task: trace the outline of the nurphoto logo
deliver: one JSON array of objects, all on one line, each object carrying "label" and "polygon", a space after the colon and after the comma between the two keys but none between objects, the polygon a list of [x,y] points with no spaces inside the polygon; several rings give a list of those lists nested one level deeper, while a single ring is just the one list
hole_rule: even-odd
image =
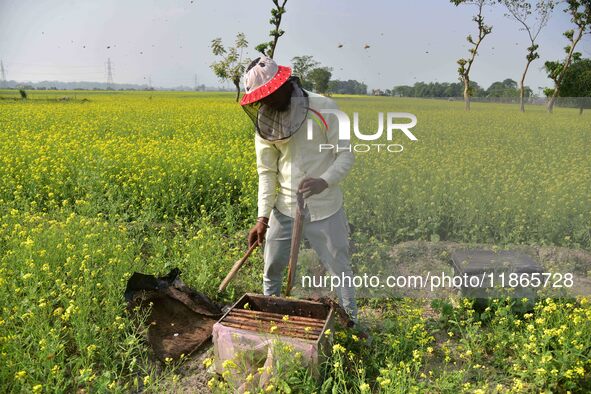
[{"label": "nurphoto logo", "polygon": [[[404,148],[401,144],[395,143],[390,143],[393,139],[395,130],[401,131],[409,140],[414,141],[418,140],[410,130],[417,125],[417,117],[411,113],[399,112],[388,112],[386,115],[386,134],[385,139],[388,143],[381,143],[378,141],[383,140],[384,128],[384,112],[378,112],[378,129],[375,133],[366,134],[360,131],[359,126],[359,116],[357,112],[353,112],[353,133],[360,141],[375,141],[374,143],[340,144],[319,144],[319,151],[332,150],[341,151],[345,150],[362,153],[371,151],[397,153],[402,152]],[[335,109],[324,109],[316,111],[309,108],[313,114],[313,118],[307,120],[307,136],[308,140],[313,140],[313,123],[316,122],[321,128],[328,129],[328,123],[323,115],[333,115],[337,117],[338,125],[339,141],[343,142],[347,142],[351,140],[351,124],[349,116],[345,112]],[[396,123],[401,120],[408,120],[404,123]]]}]

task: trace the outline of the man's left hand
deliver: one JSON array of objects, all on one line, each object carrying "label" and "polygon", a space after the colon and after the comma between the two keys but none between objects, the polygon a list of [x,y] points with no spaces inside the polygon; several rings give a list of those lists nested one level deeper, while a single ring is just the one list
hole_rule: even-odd
[{"label": "man's left hand", "polygon": [[325,190],[328,186],[327,182],[321,178],[304,178],[301,182],[299,186],[298,192],[303,193],[304,198],[307,198],[315,194],[318,194]]}]

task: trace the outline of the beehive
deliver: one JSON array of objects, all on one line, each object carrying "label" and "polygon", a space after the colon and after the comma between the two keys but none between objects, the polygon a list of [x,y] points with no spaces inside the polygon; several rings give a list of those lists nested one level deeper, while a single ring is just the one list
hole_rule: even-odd
[{"label": "beehive", "polygon": [[[317,374],[317,369],[329,350],[327,346],[334,323],[335,308],[318,302],[267,296],[247,293],[232,306],[213,327],[213,338],[216,372],[223,374],[225,360],[231,360],[242,365],[246,362],[251,364],[245,368],[255,374],[262,367],[273,366],[273,345],[278,343],[287,344],[294,354],[299,353],[302,365],[309,367],[313,374]],[[237,357],[243,358],[237,361]]]},{"label": "beehive", "polygon": [[479,287],[462,286],[460,291],[463,296],[476,298],[478,305],[486,305],[486,299],[507,296],[519,299],[527,298],[531,301],[524,308],[529,309],[536,297],[537,289],[532,287],[508,286],[510,274],[523,274],[530,275],[534,273],[541,273],[543,269],[540,264],[524,253],[507,250],[496,251],[476,249],[455,250],[452,255],[452,261],[455,275],[475,276],[483,280]]}]

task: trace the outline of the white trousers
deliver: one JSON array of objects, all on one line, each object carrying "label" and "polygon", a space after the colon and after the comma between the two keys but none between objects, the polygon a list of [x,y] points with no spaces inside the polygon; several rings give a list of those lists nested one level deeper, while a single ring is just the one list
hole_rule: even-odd
[{"label": "white trousers", "polygon": [[[318,221],[310,221],[306,211],[303,227],[302,238],[307,239],[329,274],[334,276],[343,277],[353,276],[350,261],[349,234],[349,224],[342,206],[336,213],[329,217]],[[283,214],[274,208],[271,213],[269,221],[269,227],[266,234],[264,250],[264,269],[263,290],[265,295],[280,295],[283,276],[289,261],[292,233],[293,219]],[[342,286],[335,289],[340,303],[349,314],[353,320],[357,321],[357,310],[354,286]]]}]

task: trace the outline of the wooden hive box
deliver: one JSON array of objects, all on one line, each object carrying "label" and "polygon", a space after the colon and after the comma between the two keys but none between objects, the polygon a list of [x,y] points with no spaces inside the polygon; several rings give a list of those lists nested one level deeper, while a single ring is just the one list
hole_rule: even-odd
[{"label": "wooden hive box", "polygon": [[261,368],[272,367],[274,362],[274,344],[280,343],[289,346],[295,358],[301,360],[302,365],[308,367],[314,375],[318,375],[318,368],[328,354],[331,331],[334,325],[335,311],[333,307],[322,303],[305,300],[269,296],[247,293],[240,298],[219,320],[213,327],[213,338],[216,372],[220,374],[224,373],[224,363],[230,360],[241,365],[242,375],[247,370],[263,383],[265,377],[256,374]]}]

